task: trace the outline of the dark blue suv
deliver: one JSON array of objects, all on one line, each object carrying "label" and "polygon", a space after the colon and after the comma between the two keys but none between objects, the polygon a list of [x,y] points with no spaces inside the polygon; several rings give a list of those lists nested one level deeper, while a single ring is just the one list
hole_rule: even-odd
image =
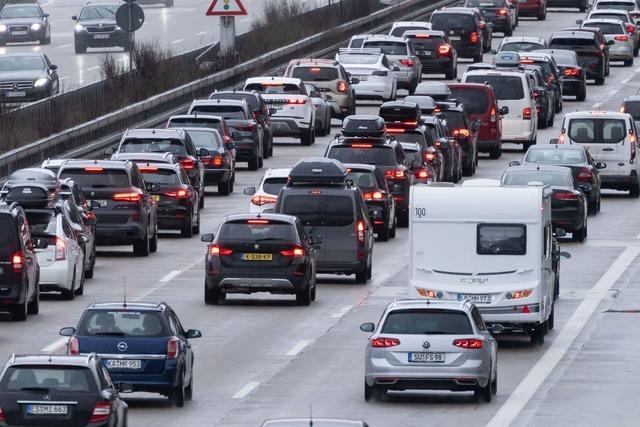
[{"label": "dark blue suv", "polygon": [[85,310],[76,328],[68,327],[61,329],[60,335],[69,336],[68,351],[70,355],[97,353],[102,359],[114,383],[126,383],[132,385],[134,391],[158,393],[168,397],[177,406],[182,407],[185,400],[191,400],[193,391],[193,369],[194,357],[189,339],[202,337],[199,330],[184,330],[176,314],[167,303],[145,303],[141,302],[129,303],[117,303],[94,303]]}]

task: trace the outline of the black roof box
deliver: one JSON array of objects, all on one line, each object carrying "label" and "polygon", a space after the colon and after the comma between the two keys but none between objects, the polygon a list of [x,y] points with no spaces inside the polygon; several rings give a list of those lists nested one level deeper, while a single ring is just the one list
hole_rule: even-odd
[{"label": "black roof box", "polygon": [[47,208],[52,206],[56,192],[51,190],[51,188],[38,183],[23,183],[14,185],[9,188],[5,187],[2,192],[4,199],[7,203],[17,203],[24,208]]},{"label": "black roof box", "polygon": [[344,185],[348,171],[340,161],[334,159],[322,158],[310,158],[299,161],[291,170],[289,176],[289,185],[311,184]]},{"label": "black roof box", "polygon": [[388,123],[401,122],[419,122],[421,115],[421,109],[415,102],[397,101],[393,101],[389,102],[386,102],[382,104],[379,111],[379,115]]},{"label": "black roof box", "polygon": [[385,130],[385,125],[384,121],[381,117],[370,115],[352,115],[347,117],[343,120],[342,131],[342,135],[350,137],[367,137],[380,138],[384,136]]}]

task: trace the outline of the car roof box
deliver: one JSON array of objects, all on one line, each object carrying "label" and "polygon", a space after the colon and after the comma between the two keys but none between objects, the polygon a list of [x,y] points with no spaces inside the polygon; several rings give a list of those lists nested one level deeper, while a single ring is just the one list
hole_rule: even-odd
[{"label": "car roof box", "polygon": [[21,183],[11,186],[5,186],[1,193],[4,200],[8,203],[17,203],[24,208],[48,208],[52,206],[56,195],[56,191],[45,185],[37,183]]},{"label": "car roof box", "polygon": [[437,106],[434,100],[431,96],[423,95],[411,95],[406,97],[405,97],[404,101],[408,102],[412,102],[417,104],[421,111],[421,113],[429,115],[433,113],[437,107]]},{"label": "car roof box", "polygon": [[341,131],[344,136],[351,137],[365,137],[380,138],[384,136],[385,130],[385,124],[383,119],[379,116],[367,115],[351,115],[344,119]]},{"label": "car roof box", "polygon": [[520,67],[520,56],[517,52],[509,51],[503,51],[497,53],[494,58],[494,63],[496,67],[501,67],[505,68],[512,67]]},{"label": "car roof box", "polygon": [[416,102],[398,101],[393,101],[389,102],[386,102],[382,104],[379,111],[379,115],[388,123],[409,122],[419,122],[421,115],[421,109]]},{"label": "car roof box", "polygon": [[348,172],[344,165],[337,160],[325,158],[310,158],[299,161],[291,170],[289,174],[289,185],[317,184],[336,185],[344,185]]}]

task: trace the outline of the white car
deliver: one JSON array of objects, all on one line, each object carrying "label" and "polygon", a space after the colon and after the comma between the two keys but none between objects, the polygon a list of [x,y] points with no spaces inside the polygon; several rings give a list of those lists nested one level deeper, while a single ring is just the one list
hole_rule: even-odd
[{"label": "white car", "polygon": [[388,35],[392,36],[401,37],[408,31],[415,30],[425,30],[423,31],[431,30],[431,23],[423,21],[398,21],[393,23]]},{"label": "white car", "polygon": [[380,49],[340,49],[335,58],[353,78],[357,79],[358,83],[354,85],[357,99],[369,99],[387,101],[395,100],[397,89],[397,79],[394,73],[394,67]]},{"label": "white car", "polygon": [[583,22],[582,27],[587,28],[599,28],[602,32],[608,44],[611,43],[609,47],[609,56],[611,61],[624,61],[624,66],[632,66],[634,54],[633,38],[628,34],[624,25],[621,20],[605,19],[591,19]]},{"label": "white car", "polygon": [[266,77],[247,78],[243,91],[255,91],[261,94],[268,107],[277,111],[271,117],[271,128],[274,136],[286,136],[299,138],[302,145],[308,146],[315,142],[315,108],[302,80],[298,78]]},{"label": "white car", "polygon": [[248,211],[251,213],[260,213],[274,209],[280,189],[286,185],[289,178],[290,168],[279,168],[277,169],[268,169],[262,178],[258,187],[248,187],[244,190],[244,194],[252,196],[249,205]]}]

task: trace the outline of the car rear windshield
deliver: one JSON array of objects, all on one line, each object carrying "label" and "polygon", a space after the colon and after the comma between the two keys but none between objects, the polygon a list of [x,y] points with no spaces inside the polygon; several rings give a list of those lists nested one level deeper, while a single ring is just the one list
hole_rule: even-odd
[{"label": "car rear windshield", "polygon": [[298,217],[305,226],[347,226],[353,224],[354,216],[354,201],[351,197],[343,196],[325,195],[321,194],[313,195],[290,195],[286,196],[283,202],[282,213]]},{"label": "car rear windshield", "polygon": [[352,171],[347,174],[347,179],[350,180],[361,189],[364,190],[373,189],[377,187],[376,181],[373,172],[369,171]]},{"label": "car rear windshield", "polygon": [[595,38],[572,38],[569,37],[565,38],[554,38],[550,41],[549,48],[555,48],[571,50],[578,49],[584,50],[586,48],[596,48],[596,43]]},{"label": "car rear windshield", "polygon": [[456,28],[462,28],[466,29],[471,28],[475,28],[475,22],[474,17],[470,14],[444,13],[438,13],[431,16],[432,29],[437,30],[446,30]]},{"label": "car rear windshield", "polygon": [[422,133],[405,132],[401,133],[394,134],[394,138],[398,141],[402,143],[417,143],[421,145],[421,146],[425,146],[427,142],[425,134]]},{"label": "car rear windshield", "polygon": [[78,336],[104,336],[127,337],[161,337],[170,335],[170,334],[159,312],[153,311],[136,311],[134,308],[120,311],[116,310],[111,311],[107,310],[89,310],[83,318],[77,332]]},{"label": "car rear windshield", "polygon": [[626,2],[598,2],[595,7],[597,9],[613,9],[618,10],[633,11],[635,8],[635,4]]},{"label": "car rear windshield", "polygon": [[[625,14],[621,13],[620,14],[616,13],[594,13],[589,15],[588,19],[605,19],[620,20],[624,23],[625,22],[627,22],[627,18]],[[610,8],[613,9],[617,9],[615,8]]]},{"label": "car rear windshield", "polygon": [[40,392],[44,394],[48,394],[52,391],[61,392],[94,392],[96,389],[96,384],[92,373],[89,368],[81,366],[52,366],[24,365],[22,366],[12,366],[7,369],[0,385],[1,390],[7,392],[25,391]]},{"label": "car rear windshield", "polygon": [[429,51],[435,50],[439,46],[444,43],[445,43],[443,37],[439,36],[419,37],[413,36],[408,37],[410,43],[413,47],[416,52],[424,50]]},{"label": "car rear windshield", "polygon": [[186,149],[183,141],[175,139],[136,138],[134,139],[128,139],[122,142],[119,149],[119,152],[124,153],[164,153],[169,152],[178,155],[186,155]]},{"label": "car rear windshield", "polygon": [[477,253],[480,255],[526,255],[526,226],[523,224],[479,224],[477,227]]},{"label": "car rear windshield", "polygon": [[191,130],[187,130],[187,133],[191,138],[196,148],[197,149],[204,148],[211,151],[218,150],[222,145],[221,135],[217,132],[207,131]]},{"label": "car rear windshield", "polygon": [[25,213],[31,235],[35,237],[38,236],[55,236],[57,231],[57,225],[56,216],[53,211],[31,211],[27,210]]},{"label": "car rear windshield", "polygon": [[130,187],[130,182],[126,171],[119,169],[112,169],[92,170],[88,173],[83,169],[75,169],[63,169],[60,175],[60,179],[67,178],[71,178],[82,188],[119,188]]},{"label": "car rear windshield", "polygon": [[546,185],[557,186],[572,187],[573,185],[570,172],[560,172],[544,170],[537,171],[507,171],[503,180],[503,185],[526,185],[531,182],[541,182]]},{"label": "car rear windshield", "polygon": [[466,111],[470,114],[483,114],[489,110],[489,99],[485,91],[485,90],[465,88],[451,88],[451,93],[450,98],[458,100],[463,104]]},{"label": "car rear windshield", "polygon": [[375,64],[379,61],[380,55],[373,55],[343,54],[339,54],[338,57],[338,61],[343,65],[347,64],[352,65],[371,65]]},{"label": "car rear windshield", "polygon": [[264,181],[262,190],[268,194],[275,195],[279,194],[280,191],[286,184],[289,178],[283,177],[281,178],[268,178]]},{"label": "car rear windshield", "polygon": [[336,159],[344,163],[358,163],[369,164],[379,166],[392,166],[396,165],[395,153],[391,147],[384,146],[378,147],[374,146],[358,148],[347,145],[345,146],[335,146],[331,148],[327,156],[329,158]]},{"label": "car rear windshield", "polygon": [[548,149],[532,149],[527,152],[524,160],[528,163],[551,164],[582,164],[586,163],[586,157],[584,151],[581,149],[559,149],[552,148]]},{"label": "car rear windshield", "polygon": [[244,100],[250,106],[251,110],[256,112],[260,110],[260,102],[258,98],[254,95],[249,95],[240,93],[228,92],[223,92],[221,93],[215,93],[211,95],[209,99],[217,99],[240,100]]},{"label": "car rear windshield", "polygon": [[447,123],[452,130],[462,128],[466,128],[466,125],[464,119],[463,113],[459,111],[451,110],[443,110],[442,113],[446,119]]},{"label": "car rear windshield", "polygon": [[498,100],[516,100],[523,99],[525,95],[522,81],[520,77],[516,76],[492,75],[470,75],[466,78],[466,82],[473,83],[484,83],[486,82],[492,86],[495,95]]},{"label": "car rear windshield", "polygon": [[577,67],[578,65],[577,61],[577,57],[572,55],[559,53],[553,53],[552,55],[556,63],[559,67]]},{"label": "car rear windshield", "polygon": [[640,101],[628,101],[624,103],[625,112],[631,115],[635,118],[640,117]]},{"label": "car rear windshield", "polygon": [[477,7],[506,7],[506,0],[467,0],[464,7],[474,8]]},{"label": "car rear windshield", "polygon": [[406,33],[404,32],[411,31],[419,30],[423,29],[425,30],[429,29],[426,26],[422,28],[414,26],[398,26],[393,28],[390,34],[392,36],[397,37],[401,37]]},{"label": "car rear windshield", "polygon": [[414,309],[415,310],[395,310],[390,312],[387,316],[380,332],[386,334],[411,335],[469,335],[474,333],[469,318],[465,312],[457,310],[429,309],[430,310]]},{"label": "car rear windshield", "polygon": [[196,113],[201,113],[210,114],[222,117],[227,120],[243,120],[247,119],[245,111],[241,106],[225,105],[200,105],[194,106],[191,110],[191,114]]},{"label": "car rear windshield", "polygon": [[300,89],[298,85],[292,84],[288,84],[273,82],[275,83],[253,83],[246,85],[245,90],[248,91],[256,91],[260,93],[269,94],[282,94],[291,95],[300,94]]},{"label": "car rear windshield", "polygon": [[365,41],[363,47],[366,48],[376,48],[381,49],[382,53],[386,55],[399,56],[404,56],[408,55],[407,47],[406,43],[402,42],[386,41],[377,41],[374,40],[370,41]]},{"label": "car rear windshield", "polygon": [[222,125],[220,120],[207,118],[174,118],[170,120],[167,126],[169,128],[201,127],[217,129],[220,133]]},{"label": "car rear windshield", "polygon": [[143,176],[146,183],[155,183],[161,186],[179,186],[181,183],[178,175],[175,170],[167,169],[158,169],[152,172],[148,170],[141,166],[141,171]]},{"label": "car rear windshield", "polygon": [[414,162],[418,162],[422,163],[422,156],[420,151],[412,150],[404,150],[405,157],[408,163],[411,164]]},{"label": "car rear windshield", "polygon": [[259,223],[250,223],[246,220],[227,222],[222,225],[218,237],[218,242],[249,242],[251,243],[265,241],[277,241],[296,242],[296,230],[294,225],[290,223],[266,220],[255,220]]},{"label": "car rear windshield", "polygon": [[527,42],[510,42],[502,45],[500,48],[501,51],[527,52],[530,52],[534,50],[540,49],[544,49],[545,46],[537,43]]},{"label": "car rear windshield", "polygon": [[333,81],[339,79],[339,74],[338,69],[334,67],[318,66],[296,66],[293,70],[291,77],[300,79],[304,81]]},{"label": "car rear windshield", "polygon": [[599,28],[603,34],[625,34],[625,29],[621,25],[613,23],[598,23],[594,22],[592,23],[587,23],[583,24],[584,27]]},{"label": "car rear windshield", "polygon": [[574,141],[580,143],[608,143],[608,144],[621,142],[625,137],[626,133],[625,119],[601,119],[589,118],[579,119],[577,118],[570,120],[568,132],[569,137]]},{"label": "car rear windshield", "polygon": [[12,217],[6,214],[0,214],[0,256],[3,261],[17,250],[17,240],[15,223]]}]

